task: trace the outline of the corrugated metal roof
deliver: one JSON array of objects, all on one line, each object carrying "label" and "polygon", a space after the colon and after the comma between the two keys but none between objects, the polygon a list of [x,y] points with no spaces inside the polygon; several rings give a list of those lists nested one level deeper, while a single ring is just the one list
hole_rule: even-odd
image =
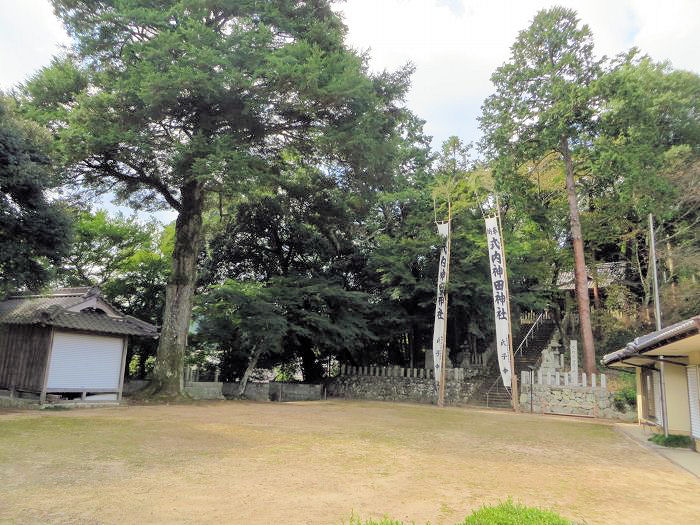
[{"label": "corrugated metal roof", "polygon": [[119,314],[114,316],[92,311],[85,311],[73,312],[66,309],[83,302],[91,296],[101,296],[98,288],[63,288],[47,294],[36,295],[14,296],[0,303],[0,323],[11,324],[32,324],[103,333],[157,337],[158,333],[156,327],[148,323],[123,314],[114,309]]}]

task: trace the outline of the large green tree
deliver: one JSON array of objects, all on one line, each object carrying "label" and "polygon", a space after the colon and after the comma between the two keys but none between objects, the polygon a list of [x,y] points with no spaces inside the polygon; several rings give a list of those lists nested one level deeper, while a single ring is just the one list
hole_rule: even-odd
[{"label": "large green tree", "polygon": [[[260,175],[281,173],[289,152],[313,165],[324,165],[347,184],[375,184],[393,147],[394,120],[401,112],[395,102],[405,94],[409,69],[372,76],[367,71],[367,59],[344,45],[346,29],[327,0],[292,1],[220,0],[53,0],[55,11],[74,40],[75,67],[52,67],[42,73],[27,87],[36,111],[50,115],[63,159],[77,181],[105,190],[110,189],[133,205],[167,205],[178,212],[174,249],[154,378],[154,390],[167,397],[180,394],[182,386],[182,365],[192,307],[198,254],[202,245],[202,217],[214,194],[237,194]],[[71,97],[56,89],[33,89],[31,85],[85,87]]]},{"label": "large green tree", "polygon": [[504,179],[517,177],[523,164],[541,159],[553,152],[559,155],[564,165],[570,220],[570,235],[574,253],[574,267],[585,370],[589,374],[595,371],[595,351],[590,316],[587,276],[576,183],[576,173],[572,151],[588,138],[595,121],[596,103],[595,83],[601,72],[601,64],[594,58],[592,34],[587,25],[581,25],[574,11],[560,6],[538,12],[527,30],[520,32],[511,49],[511,60],[497,69],[491,78],[496,90],[484,103],[481,122],[486,150],[495,161],[496,175]]},{"label": "large green tree", "polygon": [[58,185],[58,179],[53,172],[47,152],[47,135],[38,126],[21,118],[15,109],[13,100],[5,98],[0,92],[0,297],[13,290],[20,288],[36,289],[50,278],[50,266],[58,263],[68,250],[69,220],[59,206],[50,202],[46,195],[47,190]]},{"label": "large green tree", "polygon": [[120,216],[112,218],[103,209],[92,212],[85,210],[72,210],[73,232],[70,251],[58,270],[58,279],[69,286],[102,286],[129,266],[129,260],[140,254],[154,250],[157,225],[153,224],[142,224],[133,218],[127,219]]},{"label": "large green tree", "polygon": [[684,71],[673,71],[667,64],[657,63],[633,50],[615,59],[598,84],[601,110],[597,133],[584,157],[588,174],[580,181],[589,208],[584,218],[587,229],[586,239],[590,252],[603,259],[628,259],[631,270],[628,275],[634,292],[639,295],[643,320],[649,323],[652,292],[648,240],[648,214],[653,213],[657,227],[657,248],[661,257],[660,264],[663,280],[671,284],[669,308],[675,309],[673,297],[679,291],[675,285],[679,277],[676,271],[685,252],[692,253],[697,243],[695,236],[697,220],[697,166],[700,155],[700,75]]}]

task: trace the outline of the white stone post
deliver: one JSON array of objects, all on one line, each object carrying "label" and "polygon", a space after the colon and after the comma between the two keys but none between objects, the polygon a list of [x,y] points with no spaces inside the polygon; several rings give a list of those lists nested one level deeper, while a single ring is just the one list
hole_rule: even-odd
[{"label": "white stone post", "polygon": [[578,378],[578,356],[577,341],[573,339],[570,342],[571,367],[571,371],[574,377]]}]

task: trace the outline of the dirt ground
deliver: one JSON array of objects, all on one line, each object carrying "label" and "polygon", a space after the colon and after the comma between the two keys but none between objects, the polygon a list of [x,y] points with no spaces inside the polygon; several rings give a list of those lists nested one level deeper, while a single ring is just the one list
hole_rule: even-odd
[{"label": "dirt ground", "polygon": [[371,402],[330,401],[298,403],[215,402],[189,405],[124,407],[34,412],[0,412],[0,522],[16,523],[296,523],[331,524],[347,522],[352,513],[363,518],[387,516],[415,523],[452,524],[482,505],[510,499],[526,504],[550,508],[573,520],[586,523],[694,523],[700,514],[700,480],[623,436],[610,424],[583,420],[468,409]]}]

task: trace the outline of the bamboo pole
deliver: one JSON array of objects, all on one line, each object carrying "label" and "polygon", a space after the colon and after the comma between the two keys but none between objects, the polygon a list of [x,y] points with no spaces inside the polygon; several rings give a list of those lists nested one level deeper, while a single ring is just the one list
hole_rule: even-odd
[{"label": "bamboo pole", "polygon": [[504,274],[504,281],[506,292],[508,299],[507,303],[508,321],[508,334],[509,352],[511,371],[511,387],[512,405],[515,412],[520,412],[519,399],[519,394],[513,349],[512,323],[508,277],[506,259],[505,240],[503,234],[501,219],[500,205],[498,197],[496,195],[497,214],[497,218],[499,233],[501,240],[501,251],[503,255],[503,260],[502,262]]},{"label": "bamboo pole", "polygon": [[446,242],[446,257],[447,261],[446,266],[445,292],[444,315],[441,360],[440,379],[438,397],[438,407],[444,407],[445,396],[446,364],[446,357],[447,347],[446,343],[447,335],[448,311],[448,292],[450,261],[451,247],[451,203],[448,198],[448,232]]}]

